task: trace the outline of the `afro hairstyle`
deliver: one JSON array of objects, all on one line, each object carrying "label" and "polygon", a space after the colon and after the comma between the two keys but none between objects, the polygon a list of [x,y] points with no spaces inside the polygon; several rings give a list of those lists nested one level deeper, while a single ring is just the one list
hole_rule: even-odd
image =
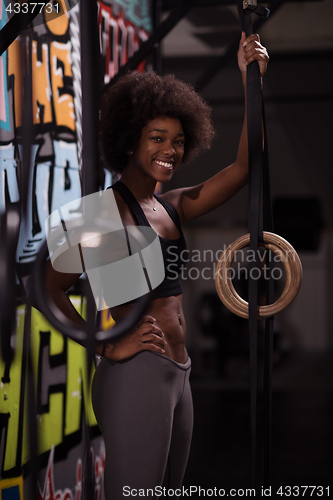
[{"label": "afro hairstyle", "polygon": [[140,139],[142,130],[151,120],[164,116],[179,119],[183,126],[186,142],[183,163],[188,163],[201,152],[209,149],[213,138],[215,134],[211,118],[211,108],[195,90],[192,86],[176,78],[171,74],[163,76],[157,75],[154,71],[144,73],[130,73],[120,78],[106,89],[102,97],[100,113],[100,143],[102,155],[107,168],[114,172],[121,173],[126,165],[128,158],[127,152],[135,147]]}]

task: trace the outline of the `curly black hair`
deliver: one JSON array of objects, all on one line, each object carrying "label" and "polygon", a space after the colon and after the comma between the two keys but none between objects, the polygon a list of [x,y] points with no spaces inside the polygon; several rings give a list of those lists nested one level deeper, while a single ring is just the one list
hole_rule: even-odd
[{"label": "curly black hair", "polygon": [[179,119],[183,126],[186,142],[183,163],[188,163],[201,152],[210,148],[212,140],[215,134],[211,118],[211,108],[195,91],[192,86],[180,80],[176,79],[174,75],[159,76],[154,71],[144,73],[131,73],[120,78],[112,85],[106,89],[102,97],[100,115],[100,141],[102,154],[107,168],[115,172],[122,173],[128,158],[127,152],[135,147],[141,137],[142,129],[150,121],[158,117],[165,116]]}]

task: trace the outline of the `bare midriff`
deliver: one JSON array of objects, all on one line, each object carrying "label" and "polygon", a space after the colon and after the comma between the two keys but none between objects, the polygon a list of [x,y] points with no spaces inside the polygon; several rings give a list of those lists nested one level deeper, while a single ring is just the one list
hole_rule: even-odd
[{"label": "bare midriff", "polygon": [[[156,319],[155,325],[161,329],[164,333],[166,342],[164,355],[179,363],[186,363],[188,356],[185,344],[186,328],[182,305],[182,294],[178,294],[180,295],[158,298],[153,300],[145,314],[151,316]],[[129,314],[135,305],[134,303],[126,304],[112,308],[111,313],[114,320],[118,323]]]}]

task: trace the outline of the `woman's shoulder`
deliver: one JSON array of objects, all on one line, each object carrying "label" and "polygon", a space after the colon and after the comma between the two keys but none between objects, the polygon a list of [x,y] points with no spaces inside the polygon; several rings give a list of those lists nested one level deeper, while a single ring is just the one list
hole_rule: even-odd
[{"label": "woman's shoulder", "polygon": [[[113,194],[116,201],[120,216],[124,224],[129,225],[136,225],[134,218],[129,206],[119,192],[113,189],[112,190]],[[111,189],[111,185],[110,187],[107,189]]]},{"label": "woman's shoulder", "polygon": [[158,196],[161,199],[165,202],[172,206],[177,212],[180,218],[180,221],[182,221],[181,197],[181,189],[174,189],[176,190],[171,190],[164,193]]}]

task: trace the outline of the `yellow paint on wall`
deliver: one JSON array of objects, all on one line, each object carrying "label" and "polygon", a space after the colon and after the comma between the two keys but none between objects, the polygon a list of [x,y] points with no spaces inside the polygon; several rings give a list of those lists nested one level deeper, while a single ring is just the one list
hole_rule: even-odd
[{"label": "yellow paint on wall", "polygon": [[53,13],[49,13],[49,8],[44,10],[44,16],[46,23],[47,28],[51,31],[52,34],[60,36],[66,34],[68,28],[69,22],[66,5],[64,0],[59,0],[58,12],[54,9]]},{"label": "yellow paint on wall", "polygon": [[[16,333],[16,343],[15,356],[12,362],[10,370],[10,383],[1,382],[0,389],[0,412],[4,414],[9,414],[6,443],[4,453],[3,467],[5,471],[10,469],[16,466],[16,459],[18,444],[20,390],[20,383],[22,375],[22,359],[23,337],[24,326],[25,306],[19,306],[16,311],[16,322],[17,326]],[[2,357],[0,355],[0,373],[4,374],[4,365]]]},{"label": "yellow paint on wall", "polygon": [[[63,438],[63,413],[64,397],[62,393],[58,393],[49,395],[49,412],[41,415],[36,415],[37,434],[38,444],[38,454],[46,452],[50,450],[52,446],[56,446],[62,442]],[[30,337],[34,380],[35,384],[35,401],[37,397],[37,387],[40,341],[40,332],[50,332],[50,355],[62,352],[64,348],[64,340],[60,341],[59,337],[62,337],[50,324],[38,310],[32,308],[31,313],[31,333]],[[22,458],[22,464],[26,463],[30,457],[28,414],[28,389],[26,384],[25,393],[24,412],[23,435]],[[51,351],[52,345],[58,347],[55,353]],[[59,352],[59,346],[63,348]]]},{"label": "yellow paint on wall", "polygon": [[23,500],[23,476],[12,478],[1,480],[0,481],[0,500],[3,500],[2,492],[7,489],[12,488],[16,486],[19,488],[19,496],[20,500]]},{"label": "yellow paint on wall", "polygon": [[22,37],[18,37],[8,48],[8,76],[14,76],[14,100],[15,122],[15,127],[20,127],[22,124],[23,90],[23,79],[25,74],[25,70],[27,55],[27,51],[24,47]]},{"label": "yellow paint on wall", "polygon": [[65,436],[69,435],[80,429],[81,425],[81,409],[83,403],[86,417],[90,427],[97,424],[92,407],[91,398],[91,383],[94,370],[92,370],[91,379],[88,381],[87,374],[86,353],[84,348],[69,339],[68,344],[68,348],[67,385],[66,403],[65,424],[65,428],[64,432]]},{"label": "yellow paint on wall", "polygon": [[[81,399],[83,395],[83,400],[86,418],[90,426],[98,425],[92,408],[91,395],[91,384],[94,372],[94,366],[91,371],[91,378],[88,382],[87,373],[86,349],[70,339],[69,338],[68,343],[67,384],[67,390],[65,422],[65,436],[70,435],[81,427],[81,407],[82,403]],[[85,318],[86,316],[86,299],[79,297],[71,297],[71,301],[79,313]]]},{"label": "yellow paint on wall", "polygon": [[53,119],[52,116],[51,100],[52,96],[51,86],[49,78],[49,61],[48,44],[41,44],[41,61],[37,58],[38,41],[32,41],[32,87],[33,119],[33,123],[41,123],[40,109],[43,105],[43,123],[51,123]]},{"label": "yellow paint on wall", "polygon": [[110,329],[114,326],[115,322],[111,315],[110,310],[108,309],[103,309],[101,312],[101,328],[102,330],[106,330]]},{"label": "yellow paint on wall", "polygon": [[[58,393],[49,395],[49,412],[36,416],[38,443],[38,454],[46,452],[50,450],[52,446],[56,446],[62,442],[63,438],[63,419],[64,397],[62,393]],[[38,369],[40,345],[40,332],[50,332],[50,350],[52,345],[58,347],[55,353],[50,351],[50,355],[55,354],[59,354],[59,348],[62,344],[62,352],[64,348],[64,341],[59,340],[60,335],[43,316],[38,310],[32,308],[31,315],[31,334],[30,338],[31,346],[33,372],[35,384],[35,400],[37,397],[37,387]],[[22,458],[22,464],[26,463],[30,458],[29,445],[28,404],[28,389],[26,385],[25,393],[23,435]]]},{"label": "yellow paint on wall", "polygon": [[[64,86],[64,76],[72,77],[72,72],[70,50],[70,41],[65,44],[54,41],[50,43],[51,80],[53,96],[53,101],[57,126],[65,126],[74,131],[75,129],[75,120],[73,96],[65,92],[61,92]],[[64,69],[58,65],[58,60],[62,63]]]},{"label": "yellow paint on wall", "polygon": [[[64,395],[59,393],[49,395],[49,412],[42,415],[37,416],[37,425],[38,447],[38,454],[41,454],[50,450],[52,446],[58,446],[63,440],[63,415]],[[25,464],[25,459],[21,461]]]},{"label": "yellow paint on wall", "polygon": [[[89,425],[93,426],[97,425],[91,402],[91,382],[94,371],[92,367],[90,380],[88,379],[86,361],[86,349],[74,342],[66,338],[52,327],[40,312],[32,307],[31,316],[31,332],[30,337],[32,357],[32,363],[35,387],[35,397],[37,397],[37,382],[41,332],[50,332],[50,356],[63,353],[67,341],[66,386],[65,394],[61,392],[49,395],[49,412],[36,416],[38,439],[38,453],[46,452],[63,441],[64,437],[80,430],[82,421],[81,414],[83,403],[86,418]],[[26,376],[22,372],[22,365],[25,306],[18,306],[16,313],[17,317],[16,344],[15,357],[10,368],[10,382],[0,384],[0,413],[9,415],[3,462],[3,470],[7,471],[15,467],[20,457],[22,466],[29,460],[29,450],[28,401],[27,385],[25,390],[23,421],[22,456],[17,458],[18,449],[19,425],[21,379]],[[72,300],[79,313],[85,317],[85,301],[80,297],[73,297]],[[0,356],[0,373],[4,373],[5,366]]]}]

